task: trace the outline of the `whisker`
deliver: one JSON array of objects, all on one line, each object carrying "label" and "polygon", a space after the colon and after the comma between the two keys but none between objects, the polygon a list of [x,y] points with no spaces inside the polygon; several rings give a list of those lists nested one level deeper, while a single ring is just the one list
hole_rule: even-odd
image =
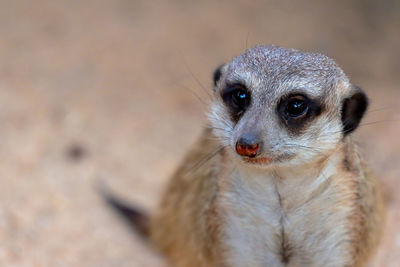
[{"label": "whisker", "polygon": [[183,62],[187,70],[192,77],[196,82],[204,91],[209,97],[211,100],[212,98],[212,97],[209,91],[209,89],[208,91],[194,74],[188,64],[184,55],[181,51],[179,51],[182,56],[183,60]]},{"label": "whisker", "polygon": [[250,30],[248,30],[246,37],[246,43],[245,46],[246,44],[245,49],[246,51],[248,48],[248,43],[250,32]]},{"label": "whisker", "polygon": [[382,107],[374,109],[368,111],[368,113],[371,113],[384,110],[393,109],[393,107]]},{"label": "whisker", "polygon": [[210,127],[210,128],[215,130],[226,131],[226,129],[224,128],[214,127]]},{"label": "whisker", "polygon": [[[358,127],[369,126],[369,125],[373,125],[381,123],[394,122],[399,121],[400,119],[386,119],[382,120],[376,121],[362,123],[358,125]],[[350,129],[346,131],[341,130],[329,132],[326,133],[325,136],[339,133],[344,132],[342,133],[347,133],[352,131],[352,129]]]},{"label": "whisker", "polygon": [[207,128],[219,130],[224,131],[231,131],[234,130],[230,127],[225,128],[217,127],[211,125],[207,125]]},{"label": "whisker", "polygon": [[317,154],[320,154],[326,157],[327,155],[320,151],[323,151],[317,148],[303,145],[293,144],[286,144],[288,143],[284,144],[281,146],[286,147],[295,148],[299,148],[313,152]]},{"label": "whisker", "polygon": [[316,151],[320,151],[321,149],[314,147],[304,145],[294,144],[286,143],[282,146],[298,147],[309,149],[315,150]]},{"label": "whisker", "polygon": [[183,88],[191,92],[204,106],[208,106],[209,104],[210,103],[206,103],[205,100],[202,99],[195,91],[196,90],[191,89],[191,88],[184,85],[181,85]]},{"label": "whisker", "polygon": [[358,126],[360,127],[363,126],[372,125],[380,123],[388,122],[399,121],[399,119],[390,119],[392,120],[386,119],[388,120],[383,120],[370,122],[362,123]]},{"label": "whisker", "polygon": [[214,151],[207,155],[201,159],[187,170],[186,173],[193,171],[196,171],[198,169],[214,157],[226,147],[222,145],[221,145]]}]

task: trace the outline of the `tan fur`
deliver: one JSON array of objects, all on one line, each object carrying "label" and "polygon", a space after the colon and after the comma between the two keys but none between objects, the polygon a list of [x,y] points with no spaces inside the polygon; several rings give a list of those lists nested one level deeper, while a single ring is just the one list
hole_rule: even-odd
[{"label": "tan fur", "polygon": [[[221,164],[226,152],[221,151],[199,169],[192,169],[201,159],[216,151],[219,147],[211,131],[207,129],[200,140],[189,153],[184,162],[183,166],[176,173],[164,197],[158,214],[153,218],[152,227],[152,239],[159,249],[164,252],[174,266],[231,266],[226,263],[225,253],[221,238],[223,238],[221,227],[225,219],[223,215],[226,208],[235,209],[235,207],[226,207],[226,203],[221,205],[220,200],[229,189],[228,177],[231,170],[226,162]],[[339,209],[349,209],[349,216],[342,222],[349,234],[349,238],[345,252],[351,259],[352,264],[347,266],[363,266],[375,248],[379,240],[383,217],[383,209],[382,200],[377,182],[374,178],[359,161],[358,155],[352,154],[344,155],[347,151],[343,148],[336,152],[343,158],[347,156],[352,165],[352,171],[346,170],[344,166],[338,166],[337,172],[328,185],[324,185],[310,197],[317,198],[329,188],[336,188],[334,205],[324,212],[334,213]],[[312,222],[307,222],[306,226],[312,229],[322,227]],[[225,173],[224,178],[219,181],[218,176]],[[326,209],[322,204],[314,209]],[[327,225],[327,227],[335,227],[335,225]],[[302,244],[295,244],[301,248]],[[354,146],[351,143],[345,146]],[[304,253],[299,249],[299,254]]]},{"label": "tan fur", "polygon": [[207,129],[201,139],[189,153],[185,159],[185,163],[179,168],[169,186],[161,202],[161,206],[159,212],[152,222],[151,229],[152,239],[157,246],[163,251],[175,266],[218,266],[218,252],[216,248],[218,246],[220,219],[218,216],[218,210],[216,206],[216,199],[218,196],[218,175],[223,167],[219,164],[214,164],[220,160],[221,155],[217,155],[198,169],[196,167],[200,160],[208,157],[210,153],[217,152],[218,145],[215,139],[212,135],[210,129]]},{"label": "tan fur", "polygon": [[[189,152],[178,170],[173,177],[163,197],[159,210],[152,219],[150,229],[152,242],[166,255],[172,265],[177,267],[220,266],[325,266],[364,266],[376,247],[378,243],[384,216],[382,200],[377,182],[361,159],[350,135],[343,137],[339,134],[330,134],[328,139],[313,138],[312,145],[324,148],[323,153],[313,154],[304,150],[298,158],[291,159],[290,164],[274,165],[270,167],[255,167],[240,160],[230,146],[230,135],[234,136],[231,125],[217,94],[209,117],[214,129],[205,129],[200,139]],[[349,83],[339,71],[339,81],[335,82],[335,91],[326,95],[324,104],[328,110],[311,124],[305,133],[296,139],[303,143],[312,142],[303,135],[315,135],[319,133],[336,133],[340,125],[340,100],[348,93]],[[246,117],[247,121],[237,124],[237,129],[241,129],[243,123],[254,120],[255,125],[263,120],[255,111]],[[262,80],[257,80],[246,73],[254,88],[261,88]],[[225,124],[226,130],[220,133]]]}]

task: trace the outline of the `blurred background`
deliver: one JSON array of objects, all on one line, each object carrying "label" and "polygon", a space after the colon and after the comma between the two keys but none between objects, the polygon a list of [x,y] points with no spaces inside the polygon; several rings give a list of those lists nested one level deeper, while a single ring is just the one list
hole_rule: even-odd
[{"label": "blurred background", "polygon": [[257,44],[271,44],[325,53],[336,60],[353,82],[366,90],[372,102],[368,115],[357,133],[365,155],[372,168],[382,181],[388,206],[388,219],[383,242],[372,266],[399,266],[400,258],[400,109],[398,101],[400,97],[400,2],[395,0],[291,1],[267,0],[263,1],[213,0],[198,1],[92,0],[79,1],[57,0],[1,0],[0,8],[0,266],[165,266],[162,260],[136,236],[105,206],[95,189],[96,181],[105,181],[116,194],[150,211],[155,208],[168,179],[189,147],[196,140],[206,122],[207,95],[211,88],[211,74],[217,66]]}]

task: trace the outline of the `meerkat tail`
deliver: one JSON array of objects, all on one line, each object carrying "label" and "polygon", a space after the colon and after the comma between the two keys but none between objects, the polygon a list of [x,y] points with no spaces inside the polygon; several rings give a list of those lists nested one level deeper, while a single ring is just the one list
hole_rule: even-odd
[{"label": "meerkat tail", "polygon": [[121,200],[120,198],[115,196],[103,187],[104,188],[100,188],[100,193],[105,201],[116,213],[120,215],[121,218],[127,222],[131,229],[146,239],[149,235],[149,218],[148,214],[137,208],[130,205],[125,201]]}]

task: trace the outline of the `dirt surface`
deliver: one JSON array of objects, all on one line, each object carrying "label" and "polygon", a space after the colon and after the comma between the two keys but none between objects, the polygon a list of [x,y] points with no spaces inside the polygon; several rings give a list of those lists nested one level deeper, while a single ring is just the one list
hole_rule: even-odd
[{"label": "dirt surface", "polygon": [[195,140],[206,123],[207,95],[211,89],[211,74],[215,67],[256,44],[271,44],[323,52],[336,60],[355,83],[361,86],[369,93],[372,103],[368,116],[357,133],[368,161],[383,183],[388,204],[388,220],[382,246],[372,266],[399,266],[400,258],[400,108],[398,102],[400,95],[399,81],[400,65],[400,7],[396,1],[257,1],[130,1],[126,0],[70,1],[18,0],[0,2],[0,266],[165,266],[162,260],[136,236],[105,206],[95,189],[97,181],[104,181],[118,194],[150,211],[154,209],[169,177],[190,145]]}]

